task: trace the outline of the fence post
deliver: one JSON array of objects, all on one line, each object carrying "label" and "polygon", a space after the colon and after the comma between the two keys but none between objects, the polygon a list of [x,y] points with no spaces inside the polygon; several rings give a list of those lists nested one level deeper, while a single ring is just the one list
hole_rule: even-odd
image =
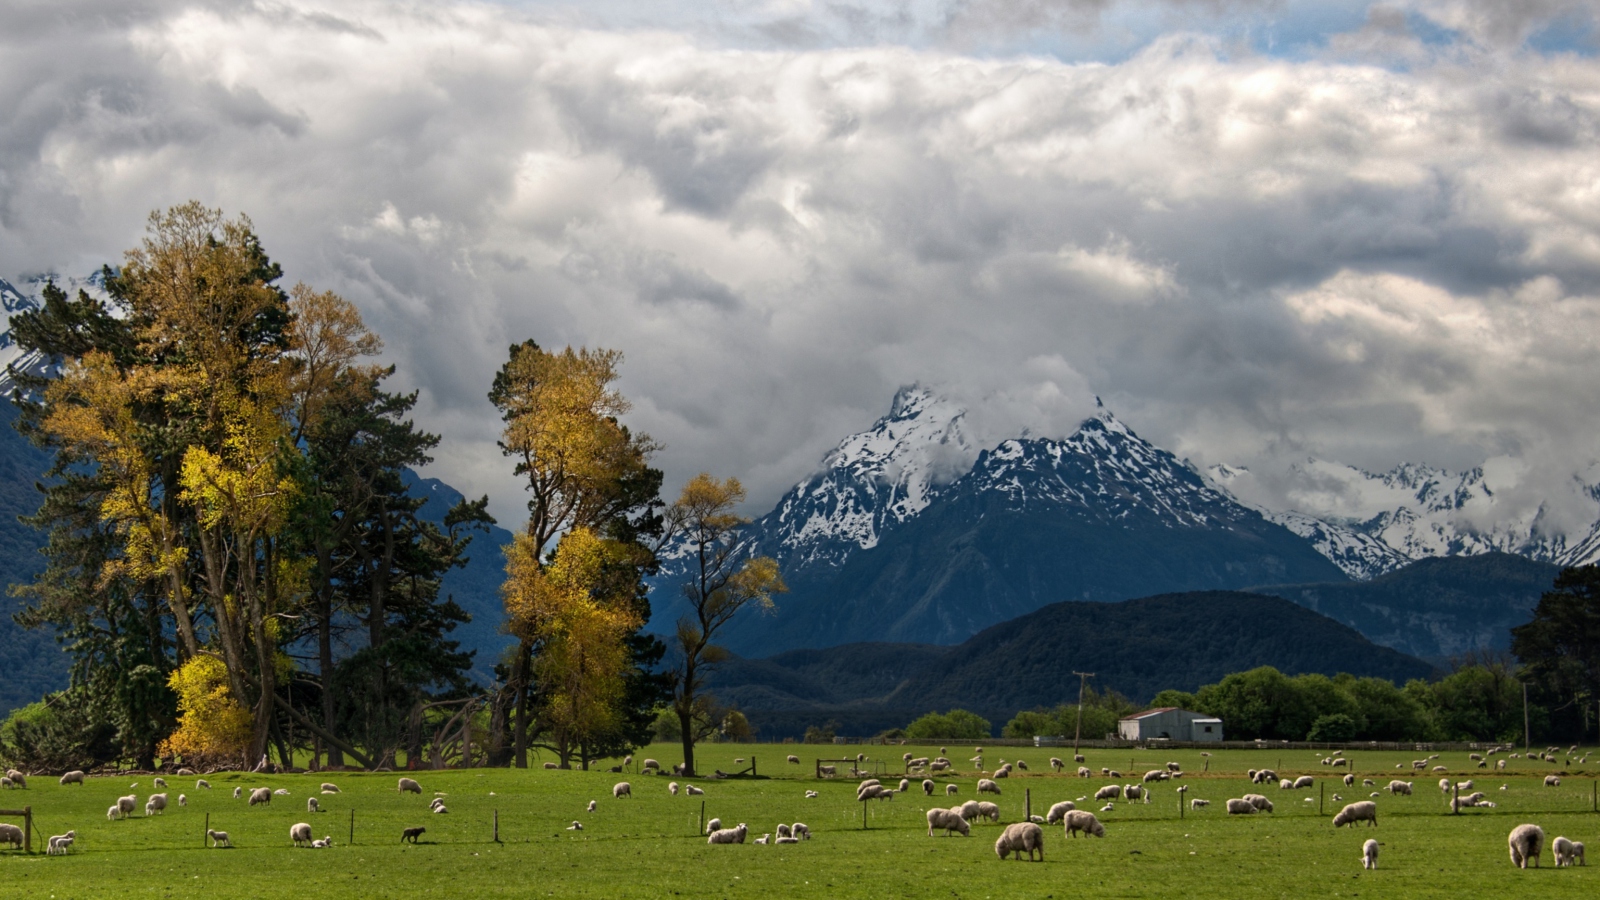
[{"label": "fence post", "polygon": [[1453,781],[1452,788],[1453,793],[1452,810],[1454,815],[1460,815],[1459,798],[1459,783],[1454,783]]},{"label": "fence post", "polygon": [[1325,815],[1325,804],[1326,784],[1322,782],[1319,786],[1321,790],[1319,796],[1319,815]]},{"label": "fence post", "polygon": [[1024,821],[1031,821],[1031,788],[1025,790],[1025,817]]},{"label": "fence post", "polygon": [[862,827],[864,830],[868,828],[867,819],[867,804],[865,799],[861,800],[862,814]]},{"label": "fence post", "polygon": [[700,817],[697,835],[705,834],[705,801],[701,800]]},{"label": "fence post", "polygon": [[208,842],[210,829],[209,828],[209,813],[206,813],[205,818],[205,827],[206,831],[202,838],[202,847],[204,848]]},{"label": "fence post", "polygon": [[496,808],[493,812],[493,818],[494,840],[495,843],[501,843],[499,835],[498,812]]},{"label": "fence post", "polygon": [[33,853],[31,840],[32,822],[31,805],[24,807],[25,829],[25,844],[26,850],[29,854]]},{"label": "fence post", "polygon": [[354,811],[352,807],[350,811],[349,828],[349,836],[348,843],[352,845],[354,844]]}]

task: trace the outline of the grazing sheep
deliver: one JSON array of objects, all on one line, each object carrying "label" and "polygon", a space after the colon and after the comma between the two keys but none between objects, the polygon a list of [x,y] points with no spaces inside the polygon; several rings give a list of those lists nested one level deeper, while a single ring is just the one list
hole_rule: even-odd
[{"label": "grazing sheep", "polygon": [[1082,831],[1085,835],[1103,838],[1105,834],[1104,827],[1092,813],[1080,810],[1072,810],[1067,813],[1064,822],[1064,832],[1066,837],[1075,837],[1077,832]]},{"label": "grazing sheep", "polygon": [[946,784],[945,794],[948,796],[954,795],[958,793],[958,786],[955,784]]},{"label": "grazing sheep", "polygon": [[[631,798],[631,784],[627,782],[619,782],[613,786],[612,790],[614,799],[619,799],[626,796]],[[672,791],[675,796],[676,793],[676,783],[672,785]]]},{"label": "grazing sheep", "polygon": [[1043,832],[1039,825],[1032,822],[1019,822],[1008,826],[996,841],[995,850],[1000,859],[1004,860],[1008,854],[1014,854],[1015,859],[1021,861],[1022,852],[1027,851],[1029,861],[1034,861],[1034,853],[1038,852],[1038,861],[1043,861]]},{"label": "grazing sheep", "polygon": [[1130,801],[1142,799],[1146,803],[1148,803],[1148,792],[1139,785],[1131,784],[1124,786],[1124,795],[1126,799]]},{"label": "grazing sheep", "polygon": [[775,831],[776,835],[780,838],[793,836],[791,825],[784,823],[780,823],[776,826]]},{"label": "grazing sheep", "polygon": [[685,792],[687,796],[693,796],[704,795],[704,790],[694,785],[685,785]]},{"label": "grazing sheep", "polygon": [[1379,843],[1374,839],[1367,839],[1363,845],[1362,860],[1364,869],[1374,870],[1377,868],[1379,849]]},{"label": "grazing sheep", "polygon": [[404,828],[402,832],[401,843],[409,841],[416,845],[420,836],[425,833],[426,828],[421,826]]},{"label": "grazing sheep", "polygon": [[588,804],[586,810],[588,812],[595,812],[597,808],[597,801],[591,800]]},{"label": "grazing sheep", "polygon": [[1412,783],[1398,780],[1393,780],[1388,784],[1388,789],[1392,795],[1406,795],[1408,796],[1412,794]]},{"label": "grazing sheep", "polygon": [[1117,770],[1112,769],[1108,770],[1103,770],[1103,772],[1113,779],[1119,779],[1122,777],[1122,773]]},{"label": "grazing sheep", "polygon": [[25,774],[19,770],[12,768],[6,771],[5,775],[17,788],[24,789],[27,787]]},{"label": "grazing sheep", "polygon": [[1343,758],[1335,758],[1332,762],[1332,767],[1343,767],[1348,766],[1348,761]]},{"label": "grazing sheep", "polygon": [[1523,824],[1514,828],[1507,837],[1511,861],[1519,868],[1525,869],[1530,858],[1537,869],[1545,838],[1544,832],[1539,826],[1531,824]]},{"label": "grazing sheep", "polygon": [[814,790],[806,790],[805,795],[806,799],[813,799],[819,797],[819,792]]},{"label": "grazing sheep", "polygon": [[1290,779],[1284,778],[1279,781],[1279,786],[1280,790],[1288,790],[1293,788],[1294,782]]},{"label": "grazing sheep", "polygon": [[1000,816],[998,806],[991,802],[984,801],[978,803],[978,810],[980,818],[984,818],[994,822],[998,823]]},{"label": "grazing sheep", "polygon": [[809,827],[803,823],[796,822],[791,827],[792,833],[797,839],[804,840],[810,840],[810,834]]},{"label": "grazing sheep", "polygon": [[661,769],[658,760],[647,758],[642,761],[641,766],[642,770],[657,770]]},{"label": "grazing sheep", "polygon": [[744,822],[732,829],[720,829],[708,835],[708,844],[743,844],[748,830]]},{"label": "grazing sheep", "polygon": [[1343,776],[1343,783],[1348,787],[1354,786],[1355,781],[1355,777],[1353,773],[1348,773]]},{"label": "grazing sheep", "polygon": [[558,764],[554,762],[544,762],[541,767],[546,770],[555,770],[559,768]]},{"label": "grazing sheep", "polygon": [[933,837],[935,831],[943,829],[947,838],[952,832],[959,832],[963,837],[970,836],[970,826],[958,809],[947,809],[935,808],[927,811],[926,818],[928,825],[928,836]]},{"label": "grazing sheep", "polygon": [[187,800],[186,795],[180,794],[178,798],[178,805],[181,807],[187,807]]},{"label": "grazing sheep", "polygon": [[1364,786],[1373,786],[1375,782],[1371,779],[1363,779],[1362,782]]},{"label": "grazing sheep", "polygon": [[1258,811],[1262,811],[1270,813],[1274,811],[1273,805],[1269,799],[1262,795],[1256,794],[1247,794],[1242,798],[1252,803]]},{"label": "grazing sheep", "polygon": [[167,788],[167,783],[163,778],[159,777],[155,777],[153,780],[154,786],[160,788]]},{"label": "grazing sheep", "polygon": [[981,810],[980,802],[974,800],[970,800],[963,803],[961,806],[952,808],[961,814],[963,818],[970,821],[979,817]]},{"label": "grazing sheep", "polygon": [[835,777],[837,773],[836,766],[832,765],[818,766],[818,773],[823,777]]},{"label": "grazing sheep", "polygon": [[1166,767],[1169,772],[1174,773],[1181,771],[1181,766],[1178,762],[1170,761],[1166,763]]},{"label": "grazing sheep", "polygon": [[1122,786],[1113,784],[1105,786],[1098,790],[1094,795],[1094,799],[1099,800],[1109,800],[1120,799],[1122,792]]},{"label": "grazing sheep", "polygon": [[787,756],[787,762],[791,764],[799,764],[800,760],[798,756],[792,754]]},{"label": "grazing sheep", "polygon": [[64,786],[70,784],[84,785],[86,776],[84,772],[80,770],[72,770],[62,775],[60,779],[60,784]]},{"label": "grazing sheep", "polygon": [[922,788],[926,796],[932,796],[936,786],[935,782],[930,779],[924,779],[922,782]]},{"label": "grazing sheep", "polygon": [[1583,842],[1572,842],[1572,855],[1577,860],[1577,864],[1586,866],[1585,851]]},{"label": "grazing sheep", "polygon": [[402,777],[398,779],[397,793],[410,793],[421,794],[422,790],[418,782],[408,777]]},{"label": "grazing sheep", "polygon": [[1433,767],[1433,771],[1436,773],[1444,773],[1448,771],[1447,767],[1443,765],[1438,765]]},{"label": "grazing sheep", "polygon": [[211,848],[224,847],[232,847],[228,832],[207,829],[206,834],[211,843]]},{"label": "grazing sheep", "polygon": [[295,823],[290,830],[290,834],[291,840],[296,847],[305,846],[309,846],[313,839],[311,827],[308,823]]},{"label": "grazing sheep", "polygon": [[19,826],[7,823],[0,823],[0,844],[11,844],[16,849],[22,849],[24,836],[23,831]]},{"label": "grazing sheep", "polygon": [[1084,778],[1088,778],[1092,777],[1092,771],[1086,766],[1078,766],[1077,773],[1078,777]]},{"label": "grazing sheep", "polygon": [[1244,815],[1255,814],[1257,811],[1255,805],[1248,800],[1235,798],[1226,800],[1226,807],[1228,815]]},{"label": "grazing sheep", "polygon": [[1062,771],[1065,765],[1061,758],[1051,757],[1049,763],[1052,770],[1058,773]]},{"label": "grazing sheep", "polygon": [[977,792],[982,793],[991,793],[997,795],[1001,795],[1001,790],[993,780],[989,779],[980,779],[977,784]]},{"label": "grazing sheep", "polygon": [[[1075,754],[1074,759],[1074,763],[1083,763],[1085,759],[1084,755],[1080,754]],[[1201,755],[1209,756],[1209,753],[1204,753]]]},{"label": "grazing sheep", "polygon": [[1048,811],[1045,822],[1047,824],[1053,825],[1063,821],[1067,812],[1077,809],[1075,805],[1072,801],[1061,801],[1051,806]]},{"label": "grazing sheep", "polygon": [[235,786],[233,793],[233,799],[237,800],[241,798],[243,790],[242,787]]},{"label": "grazing sheep", "polygon": [[1544,779],[1544,786],[1549,787],[1559,787],[1561,782],[1560,776],[1554,775],[1547,775]]},{"label": "grazing sheep", "polygon": [[137,799],[136,795],[128,795],[123,797],[118,798],[117,803],[120,815],[124,817],[132,815],[137,806]]},{"label": "grazing sheep", "polygon": [[1572,866],[1574,862],[1573,842],[1563,836],[1557,836],[1550,844],[1556,867],[1563,867]]},{"label": "grazing sheep", "polygon": [[272,793],[270,789],[264,787],[260,788],[252,789],[249,798],[248,805],[252,807],[258,805],[270,805],[272,796]]},{"label": "grazing sheep", "polygon": [[1295,789],[1301,789],[1308,788],[1314,785],[1314,779],[1308,775],[1297,777],[1291,786]]},{"label": "grazing sheep", "polygon": [[1210,805],[1210,801],[1205,799],[1195,798],[1190,801],[1192,810],[1195,810],[1206,807]]},{"label": "grazing sheep", "polygon": [[1376,804],[1369,800],[1347,804],[1333,819],[1333,824],[1336,828],[1359,821],[1368,821],[1373,828],[1377,825],[1376,816]]},{"label": "grazing sheep", "polygon": [[909,779],[901,779],[898,788],[899,792],[907,792],[909,788]]},{"label": "grazing sheep", "polygon": [[1142,776],[1142,783],[1149,783],[1153,781],[1166,781],[1169,777],[1170,773],[1163,769],[1149,770]]},{"label": "grazing sheep", "polygon": [[321,812],[319,802],[316,797],[308,797],[307,802],[307,809],[308,813],[317,813]]},{"label": "grazing sheep", "polygon": [[919,769],[928,767],[930,764],[930,759],[927,757],[917,757],[909,760],[907,764],[909,768]]}]

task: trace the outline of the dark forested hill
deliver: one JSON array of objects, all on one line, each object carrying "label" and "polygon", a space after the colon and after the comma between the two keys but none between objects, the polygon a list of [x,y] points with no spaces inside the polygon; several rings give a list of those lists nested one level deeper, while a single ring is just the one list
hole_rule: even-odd
[{"label": "dark forested hill", "polygon": [[17,519],[36,512],[43,497],[34,487],[50,464],[48,455],[29,444],[12,426],[19,414],[9,402],[0,401],[0,584],[7,589],[0,593],[0,671],[7,673],[0,680],[0,718],[15,708],[39,699],[44,693],[66,687],[69,658],[62,652],[51,633],[22,629],[13,622],[12,615],[23,607],[25,600],[11,596],[10,586],[30,582],[43,567],[45,558],[38,552],[44,541],[41,534]]}]

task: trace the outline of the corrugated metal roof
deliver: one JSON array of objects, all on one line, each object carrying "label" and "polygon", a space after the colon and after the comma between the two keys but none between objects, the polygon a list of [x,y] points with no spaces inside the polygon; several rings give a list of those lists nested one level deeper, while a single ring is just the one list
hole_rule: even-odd
[{"label": "corrugated metal roof", "polygon": [[1122,718],[1120,721],[1124,721],[1135,720],[1172,711],[1181,711],[1180,708],[1172,707],[1167,707],[1163,708],[1156,708]]}]

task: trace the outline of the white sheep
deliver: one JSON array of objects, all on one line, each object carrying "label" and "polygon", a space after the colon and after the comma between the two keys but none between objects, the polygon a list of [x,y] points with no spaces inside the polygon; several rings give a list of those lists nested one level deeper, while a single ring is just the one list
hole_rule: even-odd
[{"label": "white sheep", "polygon": [[16,769],[12,768],[7,770],[4,777],[8,779],[17,788],[22,789],[26,789],[26,777],[24,773]]},{"label": "white sheep", "polygon": [[270,805],[271,801],[272,793],[267,787],[252,789],[248,801],[248,805],[252,807],[258,805]]},{"label": "white sheep", "polygon": [[1469,792],[1473,790],[1474,786],[1474,781],[1470,779],[1464,781],[1456,782],[1455,787],[1461,791],[1465,791]]},{"label": "white sheep", "polygon": [[1280,780],[1279,787],[1282,790],[1288,790],[1293,788],[1294,782],[1290,779],[1285,778]]},{"label": "white sheep", "polygon": [[764,833],[762,837],[755,839],[752,843],[759,845],[767,845],[771,836],[771,833]]},{"label": "white sheep", "polygon": [[1511,861],[1519,868],[1525,869],[1530,858],[1537,869],[1545,838],[1545,834],[1539,826],[1532,824],[1523,824],[1514,828],[1507,837]]},{"label": "white sheep", "polygon": [[117,804],[120,816],[125,817],[132,815],[137,807],[137,799],[136,795],[129,795],[117,798]]},{"label": "white sheep", "polygon": [[1205,799],[1195,798],[1190,801],[1191,809],[1195,810],[1206,807],[1210,805],[1210,801]]},{"label": "white sheep", "polygon": [[714,817],[706,823],[705,833],[709,834],[722,829],[722,821],[719,817]]},{"label": "white sheep", "polygon": [[1258,811],[1262,811],[1270,813],[1274,811],[1273,805],[1269,799],[1262,795],[1256,794],[1246,794],[1243,799],[1246,799],[1254,805]]},{"label": "white sheep", "polygon": [[748,830],[744,823],[740,823],[737,827],[730,829],[720,829],[708,835],[708,844],[743,844]]},{"label": "white sheep", "polygon": [[1412,794],[1412,783],[1398,780],[1393,780],[1388,784],[1388,789],[1392,795],[1406,795],[1408,796]]},{"label": "white sheep", "polygon": [[1312,776],[1306,775],[1297,778],[1292,784],[1293,789],[1303,789],[1308,788],[1314,785],[1314,780]]},{"label": "white sheep", "polygon": [[24,836],[23,830],[18,826],[8,823],[0,823],[0,844],[11,844],[16,849],[22,849]]},{"label": "white sheep", "polygon": [[117,804],[113,804],[108,809],[106,815],[108,821],[113,821],[121,818],[120,806]]},{"label": "white sheep", "polygon": [[1015,858],[1020,861],[1022,852],[1026,851],[1030,861],[1034,861],[1034,853],[1038,852],[1038,861],[1043,861],[1043,849],[1044,843],[1043,832],[1039,825],[1031,822],[1019,822],[1008,826],[996,841],[995,850],[1000,859],[1004,860],[1008,854],[1014,854]]},{"label": "white sheep", "polygon": [[340,787],[333,783],[322,783],[319,789],[322,794],[337,794],[341,793]]},{"label": "white sheep", "polygon": [[951,796],[958,793],[958,786],[955,784],[947,784],[945,790],[946,796]]},{"label": "white sheep", "polygon": [[202,778],[203,779],[197,779],[195,786],[196,790],[200,789],[211,790],[211,785],[207,780]]},{"label": "white sheep", "polygon": [[704,795],[704,790],[694,785],[690,784],[685,786],[685,792],[687,796],[697,796]]},{"label": "white sheep", "polygon": [[1142,786],[1134,784],[1125,785],[1123,790],[1124,796],[1127,800],[1132,801],[1141,799],[1148,804],[1148,793]]},{"label": "white sheep", "polygon": [[796,822],[792,826],[792,832],[795,837],[802,840],[810,840],[810,832],[808,826],[803,823]]},{"label": "white sheep", "polygon": [[1142,778],[1142,782],[1145,783],[1164,781],[1168,779],[1171,773],[1164,769],[1146,771]]},{"label": "white sheep", "polygon": [[168,796],[164,793],[151,794],[147,799],[144,809],[145,815],[149,816],[159,813],[163,814],[168,804]]},{"label": "white sheep", "polygon": [[1099,800],[1110,800],[1119,799],[1122,795],[1122,786],[1114,784],[1105,786],[1098,790],[1094,795],[1094,799]]},{"label": "white sheep", "polygon": [[1092,777],[1092,771],[1086,766],[1079,766],[1077,770],[1077,776],[1081,778],[1088,778]]},{"label": "white sheep", "polygon": [[154,786],[158,788],[166,788],[167,784],[164,778],[160,777],[155,777],[153,780]]},{"label": "white sheep", "polygon": [[1075,804],[1071,801],[1061,801],[1051,806],[1048,811],[1046,818],[1046,824],[1053,825],[1063,821],[1066,813],[1076,809]]},{"label": "white sheep", "polygon": [[225,846],[231,848],[231,842],[227,832],[208,829],[206,832],[207,837],[211,842],[211,847],[214,848]]},{"label": "white sheep", "polygon": [[1363,867],[1366,869],[1371,869],[1375,870],[1378,866],[1379,844],[1375,839],[1367,839],[1363,845],[1362,858]]},{"label": "white sheep", "polygon": [[597,800],[592,800],[587,804],[586,811],[591,813],[596,811],[597,807]]},{"label": "white sheep", "polygon": [[926,818],[928,825],[928,836],[933,837],[935,831],[943,829],[947,838],[952,832],[958,832],[963,836],[970,836],[970,826],[959,810],[934,808],[926,811]]},{"label": "white sheep", "polygon": [[1001,790],[994,780],[988,779],[979,779],[977,786],[977,792],[982,793],[991,793],[997,795],[1001,795]]},{"label": "white sheep", "polygon": [[791,764],[796,764],[797,766],[800,762],[799,756],[791,754],[787,756],[787,762]]},{"label": "white sheep", "polygon": [[70,830],[64,834],[50,837],[47,842],[47,855],[63,855],[67,854],[75,840],[75,831]]},{"label": "white sheep", "polygon": [[922,788],[926,796],[932,796],[936,786],[935,782],[930,779],[924,779],[922,782]]},{"label": "white sheep", "polygon": [[288,789],[284,788],[280,788],[273,791],[274,796],[288,796],[292,793]]},{"label": "white sheep", "polygon": [[1544,786],[1549,787],[1559,787],[1561,782],[1560,776],[1554,775],[1547,775],[1544,779]]},{"label": "white sheep", "polygon": [[1355,775],[1352,773],[1348,773],[1344,775],[1342,780],[1346,787],[1350,787],[1354,785],[1355,781]]},{"label": "white sheep", "polygon": [[581,821],[573,820],[571,824],[565,829],[568,830],[581,831],[583,828]]},{"label": "white sheep", "polygon": [[296,847],[305,846],[309,846],[313,839],[311,827],[308,823],[297,823],[292,826],[289,833],[291,840]]},{"label": "white sheep", "polygon": [[1332,762],[1332,767],[1343,767],[1348,766],[1348,760],[1341,758],[1335,758]]},{"label": "white sheep", "polygon": [[778,837],[792,837],[792,826],[786,823],[780,823],[775,827],[775,832]]},{"label": "white sheep", "polygon": [[327,848],[331,846],[331,835],[323,837],[325,838],[313,841],[311,845],[313,848],[322,849]]},{"label": "white sheep", "polygon": [[1049,761],[1052,770],[1059,773],[1063,770],[1065,763],[1059,758],[1051,757]]},{"label": "white sheep", "polygon": [[1368,821],[1373,828],[1377,825],[1376,816],[1376,803],[1370,801],[1360,801],[1348,804],[1334,817],[1333,823],[1336,828],[1359,821]]},{"label": "white sheep", "polygon": [[998,823],[1000,816],[998,805],[991,802],[983,801],[978,804],[979,817]]},{"label": "white sheep", "polygon": [[236,800],[241,798],[243,791],[242,787],[235,786],[232,797]]},{"label": "white sheep", "polygon": [[186,795],[180,794],[177,802],[180,807],[187,807],[187,799]]},{"label": "white sheep", "polygon": [[544,762],[541,767],[546,770],[555,770],[559,768],[558,764],[554,762]]},{"label": "white sheep", "polygon": [[818,766],[818,774],[822,777],[835,777],[837,773],[836,766],[832,765]]},{"label": "white sheep", "polygon": [[1556,867],[1568,867],[1574,864],[1573,842],[1563,836],[1557,836],[1550,844]]},{"label": "white sheep", "polygon": [[903,793],[908,791],[910,783],[908,779],[900,779],[898,791]]},{"label": "white sheep", "polygon": [[415,780],[408,777],[402,777],[398,779],[397,793],[410,793],[421,794],[422,790],[420,784]]},{"label": "white sheep", "polygon": [[[627,782],[619,782],[613,786],[612,790],[614,799],[619,799],[625,796],[631,798],[631,784]],[[676,786],[674,782],[673,789],[673,793],[676,794]]]},{"label": "white sheep", "polygon": [[70,784],[77,784],[81,786],[85,783],[86,774],[80,770],[73,770],[63,774],[60,778],[60,784],[64,786]]},{"label": "white sheep", "polygon": [[307,802],[307,809],[308,813],[318,813],[321,811],[318,799],[315,797],[308,797]]},{"label": "white sheep", "polygon": [[1105,834],[1104,827],[1092,813],[1081,810],[1073,810],[1067,812],[1064,822],[1064,834],[1068,837],[1075,837],[1077,833],[1081,831],[1087,836],[1091,836],[1103,838]]},{"label": "white sheep", "polygon": [[658,760],[647,758],[642,761],[641,766],[643,770],[657,770],[661,769]]},{"label": "white sheep", "polygon": [[815,790],[805,790],[805,799],[814,799],[819,796],[819,792]]},{"label": "white sheep", "polygon": [[787,837],[780,835],[774,839],[774,844],[795,844],[799,843],[799,839],[791,836]]},{"label": "white sheep", "polygon": [[1226,800],[1226,807],[1228,815],[1246,815],[1255,814],[1257,810],[1254,804],[1246,799],[1236,798]]}]

